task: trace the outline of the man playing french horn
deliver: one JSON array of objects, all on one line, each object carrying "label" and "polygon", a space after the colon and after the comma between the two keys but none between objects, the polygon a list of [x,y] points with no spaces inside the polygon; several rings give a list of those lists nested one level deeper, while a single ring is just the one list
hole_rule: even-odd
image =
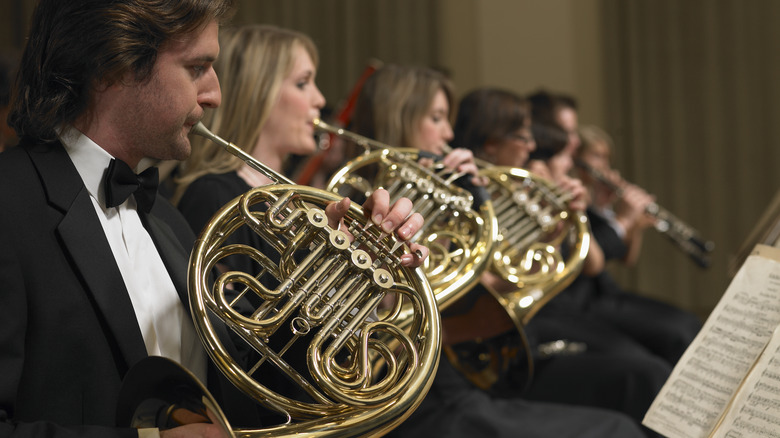
[{"label": "man playing french horn", "polygon": [[[186,309],[187,257],[195,237],[179,213],[156,193],[156,171],[143,164],[148,160],[183,160],[190,154],[189,132],[207,109],[221,105],[220,87],[212,65],[219,53],[218,28],[233,12],[232,0],[185,0],[177,2],[41,0],[35,11],[12,102],[10,122],[21,139],[20,146],[0,155],[0,320],[0,436],[77,436],[110,437],[159,436],[216,437],[226,432],[211,423],[190,424],[166,430],[139,430],[113,423],[122,379],[133,365],[151,355],[165,356],[183,364],[211,388],[233,424],[257,426],[254,403],[227,383],[208,360]],[[422,217],[410,215],[410,202],[390,204],[386,193],[378,192],[366,207],[403,240],[422,226]],[[427,255],[427,248],[411,245],[412,252],[403,256],[400,264],[411,269],[420,265]],[[347,210],[346,200],[327,207],[328,218],[334,225]]]}]

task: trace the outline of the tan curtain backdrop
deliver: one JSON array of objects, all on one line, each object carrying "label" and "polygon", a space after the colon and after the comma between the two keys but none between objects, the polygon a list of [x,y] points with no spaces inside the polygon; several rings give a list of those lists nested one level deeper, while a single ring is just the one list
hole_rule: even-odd
[{"label": "tan curtain backdrop", "polygon": [[780,187],[780,143],[780,87],[777,81],[780,76],[780,2],[772,0],[603,0],[605,63],[607,75],[606,128],[614,135],[617,145],[616,164],[624,174],[657,195],[658,202],[717,243],[712,266],[707,272],[694,268],[681,252],[670,249],[669,243],[657,238],[647,239],[642,261],[638,268],[621,278],[638,289],[705,314],[711,310],[729,282],[728,264]]},{"label": "tan curtain backdrop", "polygon": [[330,106],[335,107],[347,97],[367,65],[374,60],[385,62],[438,66],[435,46],[437,30],[435,1],[429,0],[329,0],[246,0],[239,3],[239,13],[234,21],[238,24],[249,23],[261,23],[274,24],[299,30],[311,36],[320,51],[322,61],[318,73],[318,84]]}]

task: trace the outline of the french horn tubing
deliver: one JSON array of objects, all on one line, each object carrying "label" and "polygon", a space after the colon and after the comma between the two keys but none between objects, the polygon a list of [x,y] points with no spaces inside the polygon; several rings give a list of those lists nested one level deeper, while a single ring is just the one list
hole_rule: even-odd
[{"label": "french horn tubing", "polygon": [[429,247],[429,256],[423,268],[434,292],[439,309],[443,310],[465,294],[479,281],[481,273],[489,267],[493,244],[497,238],[495,214],[490,202],[484,202],[476,209],[474,196],[467,190],[456,185],[455,181],[464,175],[451,172],[441,166],[425,167],[417,163],[419,149],[393,147],[344,129],[334,127],[318,119],[314,123],[316,129],[353,142],[365,149],[365,153],[350,161],[333,175],[327,185],[327,190],[352,198],[369,194],[377,188],[382,187],[389,191],[392,201],[404,196],[413,202],[415,210],[425,218],[425,224],[411,240]]},{"label": "french horn tubing", "polygon": [[498,292],[488,288],[509,312],[517,325],[525,326],[540,309],[573,281],[580,272],[589,248],[590,240],[587,217],[584,213],[574,211],[568,208],[569,194],[561,193],[553,183],[524,169],[499,166],[485,166],[480,169],[480,175],[488,177],[487,189],[491,196],[498,222],[499,236],[494,249],[490,271],[514,285],[514,290]]},{"label": "french horn tubing", "polygon": [[[239,390],[288,421],[258,429],[231,429],[226,418],[220,418],[230,436],[261,437],[301,435],[322,437],[380,436],[397,426],[415,410],[430,387],[438,365],[441,340],[440,319],[433,291],[421,269],[401,266],[402,242],[373,225],[358,205],[352,204],[343,220],[350,234],[330,227],[324,209],[326,205],[342,198],[331,192],[294,184],[230,143],[220,138],[198,123],[191,132],[212,140],[276,183],[254,188],[223,206],[200,233],[191,256],[188,275],[191,312],[198,333],[213,363]],[[229,257],[250,257],[260,269],[257,273],[229,271],[213,275],[220,262]],[[230,239],[235,231],[248,226],[268,244],[264,251]],[[250,359],[231,357],[233,343],[250,354]],[[233,339],[229,342],[219,337],[219,326],[225,326]],[[212,412],[219,410],[210,396],[200,395]],[[133,417],[131,423],[144,427],[140,419]],[[303,360],[294,361],[296,350]],[[413,310],[401,316],[401,308]]]}]

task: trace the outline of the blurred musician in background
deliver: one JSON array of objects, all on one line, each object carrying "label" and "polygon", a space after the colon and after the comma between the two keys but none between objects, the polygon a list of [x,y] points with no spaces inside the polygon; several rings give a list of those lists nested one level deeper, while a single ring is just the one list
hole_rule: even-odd
[{"label": "blurred musician in background", "polygon": [[[446,355],[442,355],[440,364],[432,389],[416,412],[388,436],[411,437],[444,436],[453,437],[493,436],[504,437],[523,435],[553,437],[625,437],[642,436],[642,432],[629,418],[619,413],[595,408],[567,406],[560,404],[531,402],[515,397],[509,398],[497,397],[475,386],[453,368]],[[449,80],[440,73],[428,68],[393,65],[384,65],[367,80],[356,104],[353,131],[388,145],[415,148],[443,156],[446,145],[454,137],[450,121],[453,93]],[[454,311],[443,312],[443,342],[451,344],[464,340],[489,337],[516,329],[493,298],[485,293],[465,298],[466,303]],[[471,151],[457,148],[443,159],[448,166],[476,170]],[[517,154],[528,154],[521,148]]]},{"label": "blurred musician in background", "polygon": [[[393,64],[388,64],[383,66],[366,81],[357,101],[352,128],[356,133],[394,147],[408,147],[415,148],[441,158],[442,162],[446,167],[455,171],[473,175],[472,182],[478,183],[478,171],[471,152],[466,149],[455,149],[446,154],[447,141],[452,138],[452,128],[449,121],[450,105],[454,97],[452,83],[445,75],[432,69],[419,69]],[[360,151],[353,149],[345,158],[350,159],[357,155]]]},{"label": "blurred musician in background", "polygon": [[[296,31],[269,25],[249,25],[240,27],[223,29],[220,36],[222,54],[215,66],[225,100],[232,103],[206,113],[202,122],[214,133],[233,142],[255,158],[283,175],[286,171],[285,164],[291,154],[307,155],[317,151],[312,122],[327,102],[315,83],[319,59],[317,48],[308,36]],[[173,199],[182,209],[199,208],[197,204],[204,204],[203,193],[207,196],[206,201],[214,206],[202,208],[214,211],[227,201],[251,188],[272,182],[237,157],[205,138],[193,138],[193,154],[183,165],[178,178],[178,187]],[[224,196],[217,196],[213,191],[218,187],[231,188]]]},{"label": "blurred musician in background", "polygon": [[[638,342],[673,366],[701,328],[701,322],[695,315],[654,299],[623,291],[605,268],[595,276],[582,275],[547,310],[551,312],[562,308],[565,301],[574,306],[574,311],[608,324]],[[548,135],[549,142],[537,142],[539,154],[551,157],[548,162],[554,176],[567,175],[574,169],[575,155],[580,153],[582,142],[578,130],[576,102],[573,98],[540,91],[530,95],[534,120],[539,123],[539,131],[548,132],[559,131],[557,144],[554,135]],[[606,260],[622,259],[629,252],[614,228],[606,224],[604,219],[590,205],[588,209],[588,215],[592,225],[594,245],[600,248]],[[640,208],[652,199],[641,192],[634,208]]]},{"label": "blurred musician in background", "polygon": [[[249,154],[278,172],[284,174],[286,161],[291,153],[306,155],[316,151],[312,120],[320,116],[320,110],[325,104],[325,99],[315,83],[318,63],[318,51],[311,39],[300,32],[268,25],[250,25],[234,28],[226,28],[220,33],[221,56],[214,66],[220,80],[221,89],[227,105],[205,113],[203,122],[213,133],[232,142]],[[252,188],[270,183],[268,179],[239,158],[204,137],[192,137],[193,151],[189,159],[182,164],[176,179],[177,187],[172,199],[196,231],[201,230],[216,211],[229,201]],[[264,241],[249,230],[240,230],[236,240],[260,245]],[[253,273],[252,266],[240,263],[240,259],[235,258],[232,268]]]},{"label": "blurred musician in background", "polygon": [[[639,424],[650,404],[670,373],[671,367],[632,340],[604,324],[594,321],[585,321],[558,315],[549,315],[542,309],[525,328],[534,359],[535,371],[530,386],[522,396],[535,400],[603,407],[627,413]],[[515,93],[501,89],[486,87],[471,91],[461,99],[455,124],[453,146],[470,147],[476,157],[497,166],[530,167],[537,174],[553,181],[565,193],[573,193],[568,205],[571,210],[583,212],[587,206],[585,190],[581,182],[566,175],[567,157],[555,157],[564,152],[568,139],[564,132],[558,130],[558,148],[555,152],[543,148],[540,154],[534,133],[544,142],[548,133],[532,129],[531,109],[528,101]],[[562,354],[543,357],[537,349],[542,344],[553,341],[583,342],[598,339],[598,343],[588,343],[585,350],[574,354]],[[597,246],[596,257],[591,250],[585,260],[581,276],[588,276],[603,268],[603,259]],[[496,279],[493,273],[485,273],[483,282],[498,290],[509,291],[517,287],[503,279]],[[528,163],[531,156],[539,161]],[[559,299],[554,298],[548,307]]]},{"label": "blurred musician in background", "polygon": [[[599,127],[592,125],[579,127],[579,135],[583,145],[575,153],[575,162],[583,165],[575,165],[576,173],[589,190],[591,202],[589,211],[592,224],[609,225],[614,231],[614,236],[620,240],[613,244],[607,236],[600,242],[605,251],[615,255],[607,258],[618,259],[627,266],[633,266],[640,256],[644,231],[654,226],[656,221],[653,216],[646,214],[647,207],[655,201],[654,197],[638,186],[622,179],[619,173],[611,167],[611,154],[613,146],[611,137]],[[581,166],[587,166],[608,180],[609,185]],[[615,187],[620,187],[620,192],[615,191]]]}]

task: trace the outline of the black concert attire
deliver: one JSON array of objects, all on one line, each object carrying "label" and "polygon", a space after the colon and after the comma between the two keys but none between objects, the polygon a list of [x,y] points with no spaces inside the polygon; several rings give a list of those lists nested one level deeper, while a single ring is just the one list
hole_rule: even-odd
[{"label": "black concert attire", "polygon": [[[571,320],[587,319],[590,324],[603,324],[624,335],[673,366],[696,335],[701,327],[701,322],[695,315],[659,301],[624,291],[606,270],[593,277],[581,275],[542,310],[540,317],[565,317]],[[623,241],[605,218],[590,210],[588,215],[591,225],[592,235],[602,248],[606,261],[622,258],[627,249]],[[599,339],[590,338],[586,341],[595,346],[602,344]]]},{"label": "black concert attire", "polygon": [[[586,349],[584,353],[538,360],[533,381],[527,393],[528,397],[535,400],[565,402],[607,407],[624,411],[640,422],[653,399],[665,382],[674,365],[697,333],[701,324],[695,316],[658,301],[622,291],[606,270],[594,277],[581,275],[536,315],[528,325],[529,335],[541,343],[563,340],[582,343]],[[606,259],[622,258],[626,250],[625,244],[606,219],[588,211],[592,234],[602,247]],[[601,377],[583,381],[581,377],[583,373],[592,373]]]},{"label": "black concert attire", "polygon": [[446,355],[442,355],[432,387],[417,410],[397,428],[387,436],[408,438],[419,437],[444,436],[452,438],[494,437],[563,438],[624,438],[644,436],[634,421],[620,413],[596,408],[530,401],[516,397],[508,398],[494,396],[474,386],[459,372],[453,368]]},{"label": "black concert attire", "polygon": [[[150,341],[144,338],[148,325],[140,324],[128,283],[116,258],[98,211],[114,214],[120,210],[106,205],[80,172],[61,142],[43,144],[23,139],[19,146],[0,154],[0,319],[0,436],[137,437],[138,431],[129,427],[117,428],[115,422],[118,395],[124,375],[136,363],[149,355]],[[181,301],[183,324],[191,324],[186,283],[187,260],[194,236],[179,212],[158,195],[150,212],[138,211],[139,217],[175,288],[174,301]],[[208,386],[235,425],[251,425],[256,419],[253,404],[224,379],[209,362],[204,362]],[[122,208],[136,209],[131,197]],[[182,338],[183,355],[187,345]]]},{"label": "black concert attire", "polygon": [[[192,228],[197,234],[201,231],[217,211],[234,198],[250,190],[250,186],[233,171],[221,174],[207,174],[196,179],[188,186],[178,204],[178,208]],[[258,249],[265,247],[265,242],[247,227],[242,227],[228,242],[235,243],[243,243]],[[252,272],[254,266],[248,258],[236,257],[231,260],[231,269],[247,272]]]},{"label": "black concert attire", "polygon": [[[593,279],[584,310],[590,315],[615,327],[673,365],[676,363],[699,331],[702,324],[699,318],[693,314],[663,302],[623,290],[606,271]],[[606,218],[592,209],[588,209],[588,217],[590,221],[594,238],[598,241],[604,252],[605,260],[614,260],[622,258],[628,250],[624,242]]]}]

